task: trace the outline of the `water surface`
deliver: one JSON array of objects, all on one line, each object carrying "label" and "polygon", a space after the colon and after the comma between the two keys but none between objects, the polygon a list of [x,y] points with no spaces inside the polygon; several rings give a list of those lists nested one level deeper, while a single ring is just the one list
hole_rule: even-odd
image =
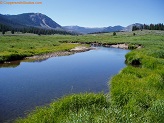
[{"label": "water surface", "polygon": [[125,54],[130,50],[126,50],[114,48],[106,48],[100,47],[96,50],[93,50],[68,56],[54,57],[41,62],[21,62],[18,67],[12,68],[8,68],[6,67],[0,68],[0,122],[9,121],[16,118],[20,116],[24,116],[25,112],[27,112],[33,109],[37,106],[41,106],[49,103],[56,99],[61,97],[61,96],[73,93],[90,92],[102,92],[107,93],[109,90],[108,82],[112,76],[118,73],[125,65],[124,60],[125,62]]}]

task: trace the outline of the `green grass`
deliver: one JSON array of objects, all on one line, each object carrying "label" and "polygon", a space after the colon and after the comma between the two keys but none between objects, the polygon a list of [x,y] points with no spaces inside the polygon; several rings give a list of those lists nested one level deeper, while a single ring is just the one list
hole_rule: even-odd
[{"label": "green grass", "polygon": [[66,96],[61,99],[58,100],[53,103],[50,104],[49,107],[45,107],[36,109],[35,111],[30,114],[26,120],[22,119],[19,119],[15,122],[21,123],[25,123],[23,122],[30,123],[56,123],[60,122],[62,123],[71,122],[69,123],[78,122],[82,122],[80,123],[87,122],[92,122],[97,119],[94,117],[99,117],[100,112],[99,111],[103,110],[108,107],[109,107],[109,103],[107,100],[105,95],[103,94],[99,94],[88,93],[84,94],[75,94],[70,96]]},{"label": "green grass", "polygon": [[54,37],[56,36],[24,36],[26,35],[20,36],[15,35],[11,36],[1,36],[0,39],[0,62],[8,61],[17,60],[23,59],[24,57],[36,55],[46,53],[61,51],[68,51],[73,48],[79,45],[80,44],[63,43],[59,43],[59,38],[58,36]]},{"label": "green grass", "polygon": [[15,122],[22,123],[50,123],[54,122],[59,123],[111,123],[123,122],[132,123],[130,122],[139,123],[143,122],[154,123],[164,123],[164,55],[164,31],[156,31],[145,30],[141,31],[135,31],[136,36],[132,36],[134,32],[120,32],[115,36],[112,37],[113,33],[98,34],[94,34],[77,36],[62,36],[58,35],[50,36],[0,36],[0,58],[6,57],[6,54],[9,55],[17,53],[28,55],[40,54],[41,53],[58,51],[63,50],[67,50],[75,45],[69,43],[96,43],[107,44],[128,43],[130,47],[134,47],[141,44],[142,48],[133,50],[126,55],[126,59],[127,67],[120,71],[120,73],[113,77],[110,81],[110,93],[105,95],[103,94],[88,94],[88,93],[76,95],[67,96],[52,103],[48,106],[38,108],[29,114],[26,118],[19,119]]}]

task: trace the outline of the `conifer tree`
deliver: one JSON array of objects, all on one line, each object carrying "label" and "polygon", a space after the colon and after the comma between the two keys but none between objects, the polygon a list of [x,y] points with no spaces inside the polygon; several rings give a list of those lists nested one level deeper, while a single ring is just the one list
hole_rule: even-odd
[{"label": "conifer tree", "polygon": [[13,28],[11,31],[11,32],[13,35],[15,31],[14,30]]},{"label": "conifer tree", "polygon": [[2,30],[2,34],[4,35],[5,34],[5,30]]}]

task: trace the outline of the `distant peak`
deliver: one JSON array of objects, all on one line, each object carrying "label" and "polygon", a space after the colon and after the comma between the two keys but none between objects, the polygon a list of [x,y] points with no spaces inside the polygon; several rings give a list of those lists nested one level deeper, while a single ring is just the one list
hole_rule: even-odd
[{"label": "distant peak", "polygon": [[44,15],[45,17],[45,14],[39,13],[23,13],[21,14],[17,14],[20,15],[35,15],[39,16]]},{"label": "distant peak", "polygon": [[[33,27],[48,29],[62,29],[62,27],[54,21],[51,18],[44,14],[37,12],[39,13],[35,13],[31,12],[33,13],[24,13],[16,15],[12,15],[8,16],[5,15],[6,20],[10,20],[8,21],[12,20],[13,23],[18,23],[24,26]],[[16,27],[15,25],[8,23],[8,25],[13,25],[11,26]],[[1,23],[1,18],[0,21]],[[4,23],[6,23],[5,21]]]},{"label": "distant peak", "polygon": [[44,15],[45,17],[45,14],[39,13],[33,13],[36,15],[41,16],[39,15]]}]

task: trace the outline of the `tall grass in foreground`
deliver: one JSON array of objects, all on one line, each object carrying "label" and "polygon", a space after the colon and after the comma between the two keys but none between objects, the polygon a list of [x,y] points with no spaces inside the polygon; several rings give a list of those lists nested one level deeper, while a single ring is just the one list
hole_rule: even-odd
[{"label": "tall grass in foreground", "polygon": [[101,110],[102,111],[109,107],[109,101],[108,103],[106,96],[103,94],[99,94],[88,93],[84,94],[80,94],[68,96],[66,96],[61,99],[60,99],[53,103],[51,103],[49,107],[38,108],[33,112],[25,119],[20,119],[15,122],[20,123],[57,123],[62,122],[60,123],[71,122],[82,122],[80,123],[87,122],[92,122],[101,114]]},{"label": "tall grass in foreground", "polygon": [[[120,116],[120,120],[117,120],[117,122],[125,121],[132,122],[140,122],[163,123],[164,121],[164,87],[164,59],[163,54],[164,48],[158,46],[160,45],[164,46],[164,42],[158,43],[160,42],[156,42],[153,46],[150,44],[145,45],[145,48],[132,51],[126,55],[126,61],[129,65],[124,69],[119,74],[112,78],[111,83],[111,94],[112,106],[116,106],[122,114]],[[119,114],[116,113],[118,116]]]},{"label": "tall grass in foreground", "polygon": [[15,122],[22,123],[111,123],[140,123],[144,122],[151,123],[164,123],[164,53],[164,31],[136,31],[134,37],[132,33],[117,33],[117,36],[112,36],[112,33],[109,34],[91,35],[68,37],[61,37],[57,40],[60,42],[78,42],[83,43],[94,42],[110,44],[117,43],[129,43],[133,45],[138,44],[142,45],[142,49],[136,49],[130,52],[126,55],[126,59],[127,67],[123,69],[120,73],[112,78],[110,82],[110,86],[111,90],[109,96],[102,94],[88,94],[88,93],[77,95],[67,96],[52,103],[49,107],[45,107],[39,108],[29,114],[25,119],[19,119]]}]

